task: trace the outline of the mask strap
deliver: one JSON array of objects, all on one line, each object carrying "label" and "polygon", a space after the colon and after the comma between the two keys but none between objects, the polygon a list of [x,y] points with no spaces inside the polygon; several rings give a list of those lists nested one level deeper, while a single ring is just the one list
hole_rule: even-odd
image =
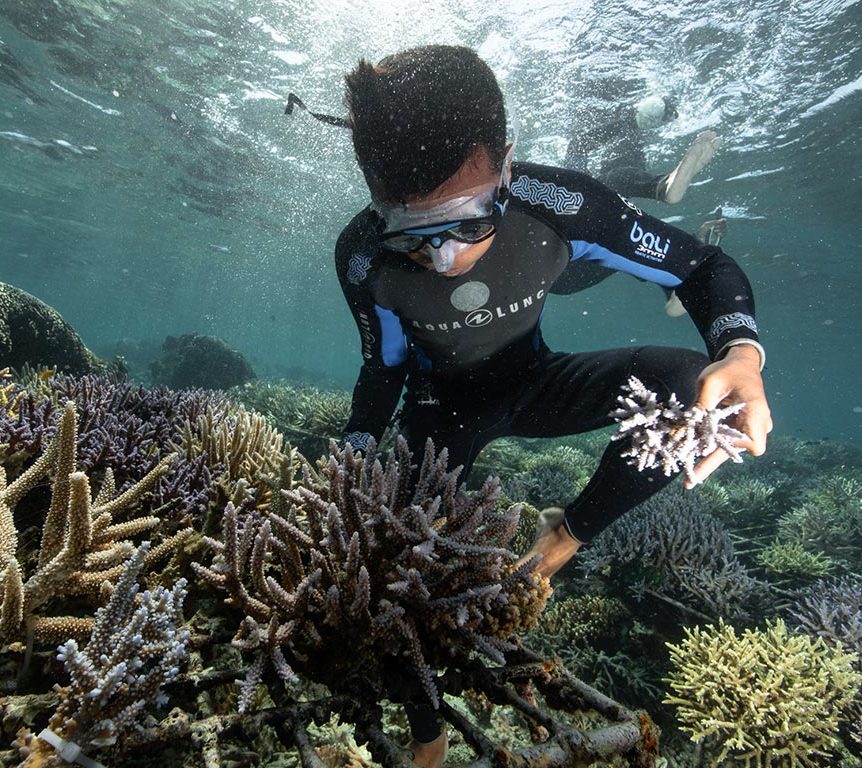
[{"label": "mask strap", "polygon": [[284,112],[285,115],[293,114],[294,106],[298,106],[309,113],[313,117],[321,122],[338,127],[351,129],[352,127],[348,119],[321,113],[314,112],[308,108],[300,98],[291,92],[288,96],[288,100]]},{"label": "mask strap", "polygon": [[505,90],[504,94],[505,108],[512,130],[512,137],[511,146],[505,157],[500,177],[501,200],[499,202],[505,206],[509,184],[511,180],[511,173],[510,164],[513,159],[515,150],[518,142],[520,131],[520,122],[514,102],[509,92]]}]

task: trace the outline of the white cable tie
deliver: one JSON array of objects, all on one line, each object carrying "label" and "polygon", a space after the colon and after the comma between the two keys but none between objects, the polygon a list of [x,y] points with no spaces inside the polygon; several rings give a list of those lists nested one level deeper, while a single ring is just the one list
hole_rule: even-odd
[{"label": "white cable tie", "polygon": [[38,738],[49,744],[56,750],[58,755],[64,762],[71,763],[76,763],[86,768],[106,768],[104,765],[86,756],[79,745],[73,741],[67,741],[54,732],[49,728],[45,727],[38,735]]}]

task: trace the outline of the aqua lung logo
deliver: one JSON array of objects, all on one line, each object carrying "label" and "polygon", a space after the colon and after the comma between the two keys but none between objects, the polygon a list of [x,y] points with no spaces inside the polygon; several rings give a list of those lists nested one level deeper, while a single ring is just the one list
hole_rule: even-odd
[{"label": "aqua lung logo", "polygon": [[635,254],[648,260],[660,262],[664,261],[670,245],[670,238],[663,241],[661,237],[643,229],[636,220],[633,225],[630,235],[630,240],[634,243],[638,245]]},{"label": "aqua lung logo", "polygon": [[493,316],[490,310],[486,309],[476,309],[465,317],[465,325],[472,328],[477,328],[486,325],[492,321]]},{"label": "aqua lung logo", "polygon": [[417,320],[412,320],[412,326],[417,329],[422,329],[428,331],[456,331],[465,328],[482,328],[496,319],[501,319],[532,307],[535,302],[540,305],[545,296],[545,289],[541,288],[532,294],[510,303],[489,308],[479,307],[469,312],[464,319],[437,323],[424,323]]}]

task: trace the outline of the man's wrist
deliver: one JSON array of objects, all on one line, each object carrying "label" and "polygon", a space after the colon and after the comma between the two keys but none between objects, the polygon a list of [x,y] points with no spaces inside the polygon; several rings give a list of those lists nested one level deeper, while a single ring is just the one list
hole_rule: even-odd
[{"label": "man's wrist", "polygon": [[761,372],[765,366],[766,356],[764,348],[760,343],[752,339],[741,338],[732,340],[723,346],[716,356],[716,360],[720,360],[728,357],[743,359],[750,359],[758,365]]}]

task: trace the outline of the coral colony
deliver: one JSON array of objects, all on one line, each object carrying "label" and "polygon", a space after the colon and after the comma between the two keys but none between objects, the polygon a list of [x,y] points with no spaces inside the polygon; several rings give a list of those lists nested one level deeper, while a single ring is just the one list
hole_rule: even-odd
[{"label": "coral colony", "polygon": [[658,467],[668,476],[682,471],[691,479],[697,459],[721,448],[738,464],[742,461],[742,451],[734,445],[733,440],[743,437],[742,433],[725,424],[724,420],[737,413],[745,406],[741,403],[724,408],[704,409],[695,406],[685,410],[674,393],[666,403],[659,403],[657,394],[648,389],[637,377],[631,377],[618,398],[619,408],[610,414],[620,425],[618,433],[613,436],[612,440],[629,440],[632,444],[622,455],[630,458],[640,471]]},{"label": "coral colony", "polygon": [[[535,623],[548,585],[533,575],[531,561],[515,568],[514,557],[505,547],[518,522],[519,507],[497,511],[498,486],[490,481],[473,500],[458,491],[457,472],[447,473],[445,451],[436,458],[430,440],[415,489],[411,487],[409,454],[402,438],[383,466],[372,446],[364,460],[350,448],[334,449],[316,477],[307,465],[304,485],[284,492],[285,514],[247,515],[241,520],[232,504],[225,509],[223,541],[204,540],[219,554],[215,566],[195,568],[206,581],[229,592],[231,603],[247,613],[235,640],[242,649],[264,654],[285,684],[296,683],[293,665],[300,663],[305,676],[331,686],[348,674],[356,653],[381,664],[396,663],[405,649],[424,701],[437,708],[440,702],[432,667],[477,651],[502,664],[504,651],[515,650],[510,637]],[[254,661],[239,702],[244,710],[263,669],[264,659]],[[354,641],[347,657],[339,641],[349,634]]]},{"label": "coral colony", "polygon": [[[255,383],[226,393],[142,387],[102,376],[65,376],[46,370],[0,374],[0,765],[31,768],[152,766],[154,752],[164,767],[266,765],[404,766],[404,702],[434,707],[450,731],[452,765],[585,766],[741,765],[750,768],[862,766],[860,586],[862,456],[846,448],[793,441],[773,452],[771,475],[750,462],[696,495],[669,487],[618,520],[579,553],[571,577],[562,572],[549,606],[549,583],[511,552],[528,550],[541,514],[521,501],[561,503],[585,484],[607,442],[604,435],[548,443],[510,440],[486,452],[487,471],[504,474],[505,498],[495,477],[468,491],[430,441],[423,456],[412,457],[401,438],[358,452],[331,442],[325,456],[311,461],[283,440],[284,429],[322,447],[344,417],[321,393]],[[633,378],[615,411],[631,460],[641,468],[690,473],[699,456],[721,447],[739,461],[734,431],[722,421],[737,409],[684,410],[674,397],[664,404]],[[641,707],[659,714],[669,763],[658,756],[657,728]],[[259,395],[260,413],[231,399],[239,393]]]}]

